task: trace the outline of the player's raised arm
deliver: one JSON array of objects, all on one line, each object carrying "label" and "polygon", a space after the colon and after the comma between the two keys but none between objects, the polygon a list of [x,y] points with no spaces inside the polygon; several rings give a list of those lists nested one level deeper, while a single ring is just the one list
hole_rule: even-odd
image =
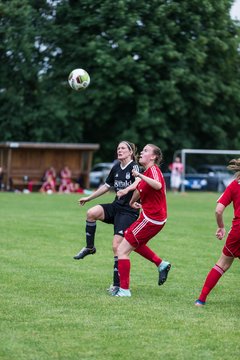
[{"label": "player's raised arm", "polygon": [[152,188],[156,190],[160,190],[162,187],[162,182],[161,184],[160,179],[154,179],[144,175],[137,171],[133,170],[133,172],[132,172],[134,176],[139,178],[139,179],[144,181],[149,184]]}]

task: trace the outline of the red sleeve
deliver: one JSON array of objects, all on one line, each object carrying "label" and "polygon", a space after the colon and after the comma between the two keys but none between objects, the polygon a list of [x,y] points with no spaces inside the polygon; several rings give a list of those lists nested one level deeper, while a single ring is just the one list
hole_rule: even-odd
[{"label": "red sleeve", "polygon": [[222,195],[221,195],[217,201],[217,203],[220,203],[226,207],[227,206],[232,202],[232,182],[226,189]]},{"label": "red sleeve", "polygon": [[153,166],[149,169],[151,169],[151,175],[153,176],[148,176],[155,180],[159,182],[161,182],[160,175],[160,173],[159,169],[155,166]]}]

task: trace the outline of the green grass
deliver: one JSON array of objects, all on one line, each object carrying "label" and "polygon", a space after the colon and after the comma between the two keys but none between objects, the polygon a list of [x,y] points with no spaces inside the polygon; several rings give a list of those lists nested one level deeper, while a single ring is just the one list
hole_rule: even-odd
[{"label": "green grass", "polygon": [[[163,232],[148,243],[158,254],[172,263],[172,268],[167,283],[160,288],[157,284],[158,273],[155,266],[136,254],[132,254],[131,284],[132,298],[120,298],[110,297],[106,291],[112,280],[112,226],[98,222],[96,240],[97,254],[80,261],[74,261],[72,257],[84,244],[85,218],[87,208],[100,201],[107,202],[112,199],[112,194],[87,204],[83,207],[79,207],[77,202],[79,195],[53,195],[0,193],[0,247],[1,286],[0,299],[1,328],[0,358],[5,360],[92,359],[96,360],[135,359],[199,360],[204,359],[238,359],[240,354],[239,305],[239,264],[237,259],[230,270],[221,280],[209,297],[207,305],[203,308],[195,308],[194,301],[198,296],[206,275],[220,255],[223,243],[215,239],[216,225],[214,215],[215,204],[219,194],[211,193],[188,193],[184,195],[168,194],[169,218]],[[232,209],[228,208],[225,215],[226,225],[231,226]]]}]

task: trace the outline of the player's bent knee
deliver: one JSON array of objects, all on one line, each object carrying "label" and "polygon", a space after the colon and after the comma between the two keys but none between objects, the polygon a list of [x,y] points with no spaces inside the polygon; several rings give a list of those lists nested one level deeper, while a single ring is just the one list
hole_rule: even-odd
[{"label": "player's bent knee", "polygon": [[97,207],[90,208],[87,212],[87,220],[90,221],[102,220],[104,213],[103,215],[103,211],[101,207],[95,206]]}]

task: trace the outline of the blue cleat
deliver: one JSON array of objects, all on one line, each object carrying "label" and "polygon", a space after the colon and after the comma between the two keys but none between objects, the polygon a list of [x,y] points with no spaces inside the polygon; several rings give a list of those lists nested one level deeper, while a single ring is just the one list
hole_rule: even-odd
[{"label": "blue cleat", "polygon": [[201,307],[205,305],[206,302],[204,302],[198,299],[198,300],[195,301],[195,306]]},{"label": "blue cleat", "polygon": [[158,284],[159,286],[164,284],[166,281],[168,276],[168,272],[169,272],[171,268],[171,264],[170,263],[166,261],[162,261],[158,268],[159,273],[159,277]]}]

